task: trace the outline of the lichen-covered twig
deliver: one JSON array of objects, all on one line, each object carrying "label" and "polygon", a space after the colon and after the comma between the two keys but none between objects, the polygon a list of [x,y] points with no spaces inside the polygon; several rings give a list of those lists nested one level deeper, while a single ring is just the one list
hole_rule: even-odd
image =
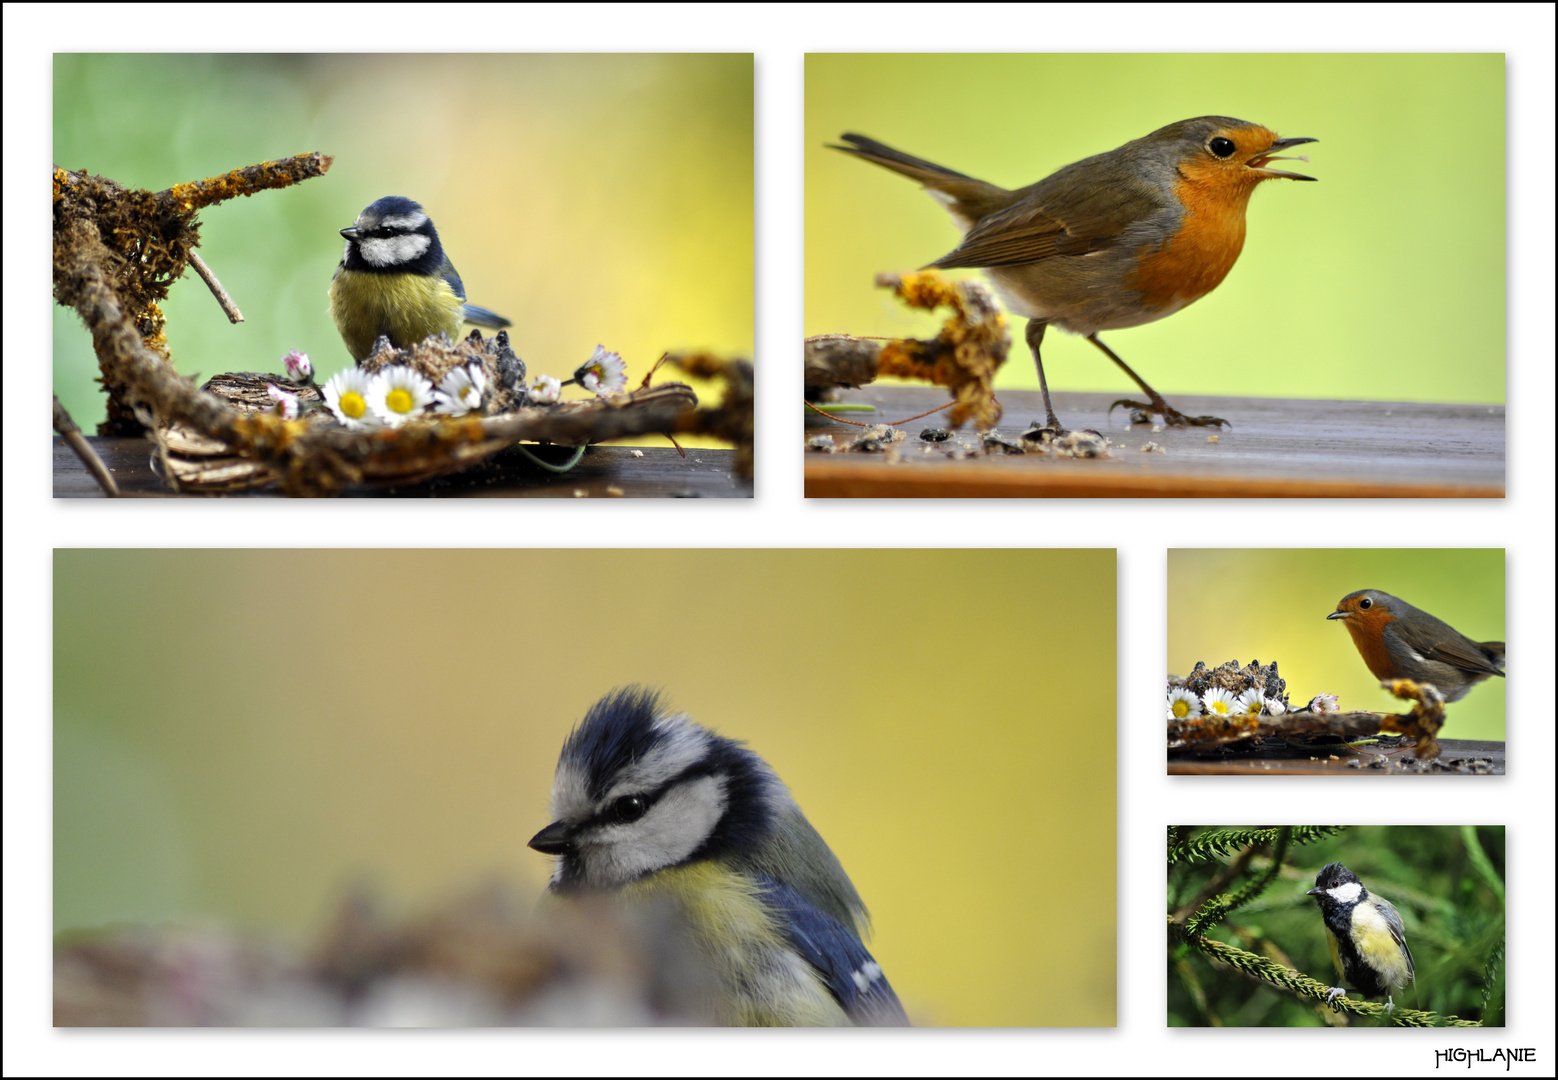
[{"label": "lichen-covered twig", "polygon": [[1005,317],[985,286],[971,281],[953,282],[934,270],[897,275],[879,275],[876,285],[890,289],[909,306],[925,310],[948,307],[953,311],[934,340],[896,339],[885,341],[830,335],[806,339],[805,380],[807,387],[858,386],[877,376],[888,375],[925,381],[949,388],[955,402],[947,420],[954,429],[971,419],[980,431],[996,426],[1002,411],[994,396],[993,378],[1006,359],[1011,346]]}]

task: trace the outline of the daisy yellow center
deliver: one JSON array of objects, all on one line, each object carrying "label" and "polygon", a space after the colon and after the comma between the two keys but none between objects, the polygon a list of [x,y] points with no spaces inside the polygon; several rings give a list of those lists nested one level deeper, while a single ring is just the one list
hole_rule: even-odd
[{"label": "daisy yellow center", "polygon": [[340,396],[338,404],[343,415],[351,419],[360,419],[367,411],[366,401],[360,394],[354,391],[347,391]]},{"label": "daisy yellow center", "polygon": [[1260,702],[1251,702],[1246,705],[1245,710],[1246,715],[1253,716],[1258,715],[1261,710]]},{"label": "daisy yellow center", "polygon": [[479,396],[474,386],[467,386],[460,392],[459,396],[462,402],[469,404],[476,400],[479,400]]},{"label": "daisy yellow center", "polygon": [[385,399],[386,405],[391,411],[400,414],[406,414],[412,410],[414,403],[413,395],[405,389],[396,387],[388,392]]},{"label": "daisy yellow center", "polygon": [[1189,714],[1190,709],[1189,702],[1184,699],[1176,699],[1173,703],[1172,710],[1176,718],[1186,718]]},{"label": "daisy yellow center", "polygon": [[1229,711],[1229,706],[1227,702],[1219,699],[1210,702],[1210,711],[1220,714],[1227,714]]}]

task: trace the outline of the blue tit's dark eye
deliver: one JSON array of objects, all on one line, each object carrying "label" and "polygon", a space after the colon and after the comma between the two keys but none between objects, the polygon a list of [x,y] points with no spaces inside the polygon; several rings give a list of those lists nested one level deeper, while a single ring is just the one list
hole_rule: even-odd
[{"label": "blue tit's dark eye", "polygon": [[611,820],[617,823],[628,823],[639,820],[648,811],[648,801],[643,795],[629,795],[616,800],[609,809],[608,814]]},{"label": "blue tit's dark eye", "polygon": [[1234,142],[1228,138],[1219,136],[1210,141],[1209,148],[1217,157],[1226,159],[1233,154],[1236,148]]}]

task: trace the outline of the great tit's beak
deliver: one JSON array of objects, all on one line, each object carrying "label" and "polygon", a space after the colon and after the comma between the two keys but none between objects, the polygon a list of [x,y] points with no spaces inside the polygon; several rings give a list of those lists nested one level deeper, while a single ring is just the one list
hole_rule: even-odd
[{"label": "great tit's beak", "polygon": [[1248,167],[1259,170],[1266,176],[1312,181],[1317,178],[1301,174],[1266,168],[1267,163],[1274,160],[1294,160],[1309,161],[1307,156],[1286,157],[1277,155],[1277,152],[1299,145],[1319,141],[1305,136],[1275,140],[1269,149],[1246,163]]},{"label": "great tit's beak", "polygon": [[1350,612],[1339,610],[1331,613],[1326,616],[1326,620],[1344,619],[1350,616]]},{"label": "great tit's beak", "polygon": [[1305,895],[1313,896],[1321,893],[1324,891],[1321,887],[1317,886],[1307,891]]},{"label": "great tit's beak", "polygon": [[567,823],[559,821],[549,825],[536,834],[528,843],[529,847],[543,853],[551,855],[562,855],[573,851],[571,830]]},{"label": "great tit's beak", "polygon": [[354,226],[339,230],[340,235],[349,240],[354,241],[358,240],[360,234],[357,228]]}]

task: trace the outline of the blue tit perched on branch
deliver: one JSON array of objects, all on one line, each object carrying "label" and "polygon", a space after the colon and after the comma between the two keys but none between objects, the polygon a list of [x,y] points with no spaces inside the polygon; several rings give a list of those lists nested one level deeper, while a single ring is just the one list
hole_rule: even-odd
[{"label": "blue tit perched on branch", "polygon": [[631,903],[669,903],[683,919],[688,936],[716,978],[718,990],[712,1009],[717,1022],[742,1026],[903,1025],[909,1023],[898,998],[861,939],[868,922],[866,907],[837,859],[768,764],[744,745],[703,728],[684,715],[667,712],[656,693],[630,686],[603,697],[566,739],[558,764],[551,798],[554,821],[530,840],[530,847],[557,858],[549,889],[555,895],[601,890]]},{"label": "blue tit perched on branch", "polygon": [[[1354,873],[1340,863],[1328,863],[1318,873],[1315,886],[1306,893],[1317,898],[1327,933],[1331,954],[1338,976],[1365,996],[1387,995],[1387,1011],[1394,1011],[1393,993],[1414,979],[1414,961],[1405,940],[1402,919],[1392,903],[1368,891]],[[1326,998],[1329,1002],[1346,993],[1341,987],[1331,987]]]},{"label": "blue tit perched on branch", "polygon": [[463,322],[496,329],[511,326],[510,320],[465,302],[464,285],[441,245],[433,223],[419,204],[401,196],[386,196],[367,206],[351,227],[339,231],[346,240],[345,251],[329,286],[330,312],[351,356],[359,362],[371,353],[378,336],[387,336],[396,348],[408,347],[442,331],[456,340]]}]

